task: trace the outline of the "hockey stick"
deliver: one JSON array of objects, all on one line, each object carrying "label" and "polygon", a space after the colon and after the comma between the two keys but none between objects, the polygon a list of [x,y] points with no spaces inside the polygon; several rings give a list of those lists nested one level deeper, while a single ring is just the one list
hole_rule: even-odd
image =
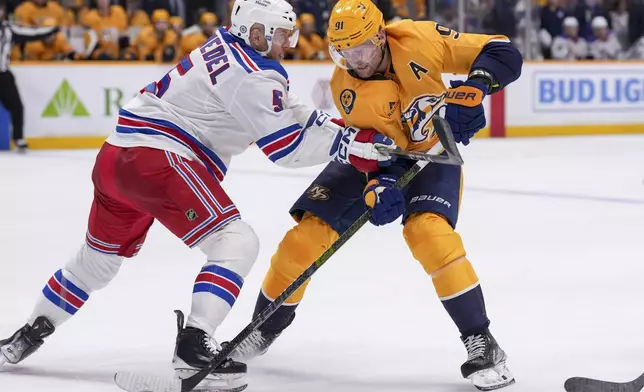
[{"label": "hockey stick", "polygon": [[[427,152],[409,151],[391,151],[384,147],[378,148],[379,151],[385,153],[419,161],[426,161],[435,163],[457,165],[462,165],[463,161],[452,135],[449,125],[445,119],[436,116],[434,119],[434,126],[440,142]],[[447,155],[441,154],[442,149],[447,150]],[[449,132],[449,137],[444,136]],[[435,151],[439,154],[434,153]]]},{"label": "hockey stick", "polygon": [[630,382],[621,383],[604,381],[581,377],[576,377],[570,378],[565,382],[564,387],[567,392],[640,392],[644,386],[644,373],[636,379]]},{"label": "hockey stick", "polygon": [[[258,328],[298,289],[338,250],[364,225],[370,220],[372,209],[367,209],[322,255],[295,280],[272,302],[265,308],[233,339],[213,358],[209,365],[200,370],[197,374],[183,380],[175,379],[163,379],[158,377],[129,372],[118,372],[115,376],[115,382],[120,388],[129,392],[190,392],[214,370],[254,331]],[[451,157],[456,162],[463,162],[459,153],[448,123],[441,118],[435,117],[434,121],[435,131],[439,138],[442,150],[446,151],[447,157]],[[404,187],[429,163],[426,161],[417,161],[403,176],[399,178],[395,185],[399,190]],[[435,163],[446,163],[441,160]]]}]

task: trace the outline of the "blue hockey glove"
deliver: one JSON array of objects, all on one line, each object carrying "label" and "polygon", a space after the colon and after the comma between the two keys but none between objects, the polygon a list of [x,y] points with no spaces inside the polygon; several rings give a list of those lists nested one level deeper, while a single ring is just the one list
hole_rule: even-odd
[{"label": "blue hockey glove", "polygon": [[485,85],[471,80],[464,81],[450,81],[451,88],[447,90],[445,118],[450,125],[456,142],[460,142],[464,145],[468,145],[472,137],[481,129],[485,127],[486,123],[485,115],[482,101],[486,94],[487,89]]},{"label": "blue hockey glove", "polygon": [[371,223],[377,226],[385,225],[394,221],[404,213],[404,199],[401,191],[394,186],[397,179],[393,176],[387,175],[381,175],[368,182],[363,193],[363,198],[367,206],[372,209],[373,213],[370,219]]}]

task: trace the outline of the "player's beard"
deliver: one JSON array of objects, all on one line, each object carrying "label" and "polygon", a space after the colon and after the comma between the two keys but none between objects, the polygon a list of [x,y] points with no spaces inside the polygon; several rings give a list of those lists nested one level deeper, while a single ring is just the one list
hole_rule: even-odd
[{"label": "player's beard", "polygon": [[[365,63],[364,65],[353,68],[354,72],[361,78],[366,79],[371,77],[377,73],[381,73],[380,69],[387,56],[385,54],[387,50],[383,49],[371,59],[371,61]],[[386,70],[386,67],[383,69]],[[384,74],[384,70],[382,73]]]}]

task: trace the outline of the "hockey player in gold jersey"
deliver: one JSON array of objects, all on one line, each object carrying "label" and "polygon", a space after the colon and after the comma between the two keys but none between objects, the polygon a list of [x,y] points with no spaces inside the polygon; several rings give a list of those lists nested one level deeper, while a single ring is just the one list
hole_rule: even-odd
[{"label": "hockey player in gold jersey", "polygon": [[[330,53],[337,65],[331,80],[331,88],[335,104],[348,125],[373,128],[393,139],[402,149],[426,151],[434,145],[432,118],[443,108],[456,140],[466,145],[485,124],[482,100],[487,95],[495,93],[519,77],[522,64],[521,56],[506,37],[459,33],[433,22],[405,20],[385,26],[382,14],[369,0],[340,0],[332,10],[329,22]],[[468,258],[461,238],[455,230],[460,204],[462,184],[461,167],[432,164],[425,167],[403,192],[392,185],[414,162],[400,159],[396,164],[365,175],[354,170],[345,170],[336,165],[329,164],[290,211],[298,223],[285,236],[273,257],[257,302],[255,314],[259,313],[311,264],[368,208],[372,208],[372,223],[379,225],[391,223],[402,215],[403,235],[412,254],[431,278],[437,294],[459,331],[469,357],[461,368],[462,376],[471,380],[474,386],[482,390],[491,390],[509,385],[515,381],[506,364],[506,355],[491,335],[483,295],[478,278]],[[247,359],[264,352],[291,322],[306,288],[305,284],[235,351],[235,357]],[[466,81],[453,81],[448,89],[441,78],[444,73],[468,75]]]},{"label": "hockey player in gold jersey", "polygon": [[214,34],[217,28],[218,20],[216,14],[209,12],[204,12],[200,17],[198,26],[194,26],[185,30],[183,34],[180,38],[177,55],[178,60],[182,58],[206,42],[208,38]]},{"label": "hockey player in gold jersey", "polygon": [[[79,60],[83,59],[82,53],[79,53],[74,50],[69,43],[66,36],[63,32],[59,32],[41,41],[35,41],[29,42],[25,45],[24,54],[25,60],[40,61],[46,61],[66,59],[71,60]],[[53,18],[47,18],[42,23],[42,27],[58,27],[57,21]]]},{"label": "hockey player in gold jersey", "polygon": [[144,27],[128,49],[124,57],[131,60],[136,59],[142,61],[169,62],[175,59],[176,53],[177,34],[169,27],[170,17],[168,11],[162,9],[158,9],[153,12],[152,17],[153,25]]},{"label": "hockey player in gold jersey", "polygon": [[28,26],[41,26],[43,21],[48,18],[54,18],[59,26],[63,21],[65,12],[62,6],[56,1],[42,0],[26,0],[16,7],[14,14],[14,21],[18,24]]}]

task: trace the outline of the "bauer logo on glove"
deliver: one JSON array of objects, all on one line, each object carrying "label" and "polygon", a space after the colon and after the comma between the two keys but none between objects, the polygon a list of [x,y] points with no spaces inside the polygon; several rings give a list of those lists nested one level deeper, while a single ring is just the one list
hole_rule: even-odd
[{"label": "bauer logo on glove", "polygon": [[446,92],[446,100],[447,106],[445,112],[445,118],[448,122],[454,135],[455,141],[464,145],[468,145],[472,137],[481,129],[485,127],[486,123],[485,114],[482,102],[486,94],[487,89],[485,85],[471,80],[464,81],[450,81],[451,88]]},{"label": "bauer logo on glove", "polygon": [[446,101],[448,104],[450,103],[468,107],[474,107],[479,105],[483,102],[484,95],[483,91],[479,88],[462,84],[463,85],[447,90],[446,97]]}]

